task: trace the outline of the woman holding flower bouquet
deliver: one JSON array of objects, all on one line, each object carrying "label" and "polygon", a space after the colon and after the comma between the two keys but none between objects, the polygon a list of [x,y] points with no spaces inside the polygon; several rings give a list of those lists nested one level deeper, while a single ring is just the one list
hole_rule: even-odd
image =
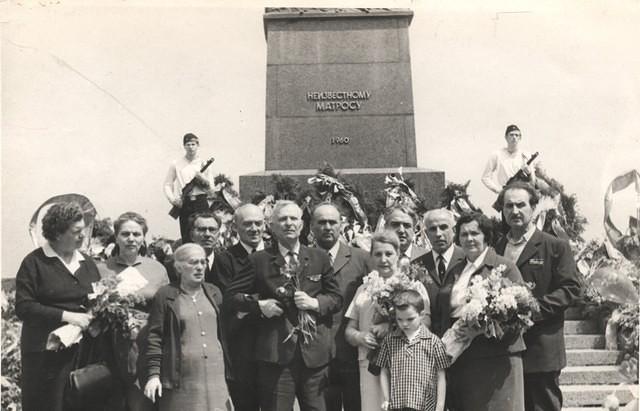
[{"label": "woman holding flower bouquet", "polygon": [[197,244],[189,243],[179,247],[175,253],[175,267],[179,277],[179,284],[172,283],[161,288],[157,293],[152,304],[149,319],[148,351],[146,356],[147,368],[146,373],[149,377],[144,390],[145,395],[153,401],[158,403],[160,411],[194,410],[213,411],[233,409],[225,379],[228,361],[226,345],[220,316],[220,306],[222,302],[222,294],[216,286],[204,282],[205,268],[207,261],[204,249]]},{"label": "woman holding flower bouquet", "polygon": [[419,292],[425,301],[425,324],[430,324],[429,301],[427,291],[420,282],[411,280],[399,270],[400,243],[396,234],[390,230],[373,235],[371,242],[371,253],[372,266],[377,269],[364,278],[345,314],[349,321],[345,331],[346,340],[352,345],[358,347],[358,355],[360,375],[361,409],[367,411],[380,409],[383,399],[382,391],[378,375],[380,370],[375,368],[375,356],[382,340],[390,330],[393,323],[392,314],[390,310],[394,293],[408,289],[413,289]]},{"label": "woman holding flower bouquet", "polygon": [[63,392],[74,362],[74,356],[78,349],[78,344],[56,351],[47,349],[47,340],[50,333],[67,323],[85,329],[91,321],[91,315],[86,312],[87,295],[92,292],[92,284],[100,279],[96,265],[90,257],[78,251],[84,240],[85,223],[82,208],[76,203],[57,203],[50,207],[42,221],[43,236],[48,241],[41,247],[36,249],[25,257],[16,276],[16,314],[23,322],[20,344],[22,364],[22,410],[27,411],[36,411],[47,410],[60,411],[64,409]]},{"label": "woman holding flower bouquet", "polygon": [[448,330],[458,321],[463,321],[454,327],[460,334],[459,340],[467,339],[470,344],[457,359],[458,353],[451,354],[456,345],[449,342],[447,332],[442,338],[448,353],[454,357],[448,373],[447,407],[452,411],[524,411],[524,396],[522,356],[525,346],[519,330],[508,331],[497,337],[488,338],[481,324],[470,325],[464,321],[474,309],[471,305],[488,300],[484,294],[478,301],[471,301],[469,290],[475,287],[479,293],[488,293],[486,289],[479,287],[479,280],[491,278],[497,285],[505,278],[515,283],[523,283],[520,273],[513,263],[500,256],[488,245],[492,240],[493,229],[491,220],[479,213],[460,216],[456,226],[456,241],[465,252],[466,260],[453,267],[449,277],[438,293],[434,321],[439,321],[439,329]]},{"label": "woman holding flower bouquet", "polygon": [[[121,383],[117,394],[110,396],[109,403],[111,410],[128,410],[132,411],[153,410],[153,404],[135,384],[135,380],[139,370],[143,370],[144,364],[143,359],[138,357],[138,353],[146,350],[147,333],[146,318],[148,307],[159,288],[169,283],[167,272],[164,266],[155,260],[145,256],[145,236],[148,230],[146,219],[138,213],[132,212],[125,212],[114,221],[115,240],[116,244],[113,254],[106,262],[98,264],[98,268],[102,277],[115,276],[123,277],[135,284],[135,290],[130,290],[144,299],[144,303],[137,307],[142,327],[138,332],[132,333],[131,338],[124,339],[115,334],[112,340],[114,344],[114,374],[119,375]],[[147,377],[140,374],[140,381],[145,382]]]}]

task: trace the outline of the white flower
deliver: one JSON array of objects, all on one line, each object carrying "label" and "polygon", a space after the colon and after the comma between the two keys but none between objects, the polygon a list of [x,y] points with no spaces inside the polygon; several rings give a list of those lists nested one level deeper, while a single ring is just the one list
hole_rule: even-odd
[{"label": "white flower", "polygon": [[477,300],[484,301],[488,298],[489,294],[487,288],[487,281],[481,277],[476,276],[471,279],[471,283],[467,290],[467,300]]},{"label": "white flower", "polygon": [[513,295],[505,294],[501,294],[495,299],[494,306],[501,312],[506,313],[517,308],[517,303],[516,299]]},{"label": "white flower", "polygon": [[524,286],[515,285],[515,286],[506,287],[502,290],[502,294],[506,295],[510,295],[514,297],[520,304],[527,301],[531,298],[531,294],[528,288]]},{"label": "white flower", "polygon": [[473,322],[477,321],[480,315],[484,311],[486,304],[484,306],[481,301],[477,300],[471,300],[466,304],[462,307],[461,314],[460,318],[461,318],[466,322]]},{"label": "white flower", "polygon": [[106,286],[101,282],[93,282],[92,285],[93,292],[89,294],[87,296],[89,300],[92,300],[103,294],[108,290]]}]

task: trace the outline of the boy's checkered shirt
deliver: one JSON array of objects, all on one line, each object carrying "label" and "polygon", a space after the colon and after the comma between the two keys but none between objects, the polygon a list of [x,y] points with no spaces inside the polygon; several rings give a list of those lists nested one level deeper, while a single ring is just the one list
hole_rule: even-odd
[{"label": "boy's checkered shirt", "polygon": [[389,409],[411,408],[416,410],[435,411],[437,399],[437,371],[449,367],[449,360],[443,344],[440,339],[429,331],[425,326],[421,325],[418,335],[410,342],[403,332],[398,329],[387,335],[383,341],[376,364],[380,367],[389,369],[390,379],[390,388]]}]

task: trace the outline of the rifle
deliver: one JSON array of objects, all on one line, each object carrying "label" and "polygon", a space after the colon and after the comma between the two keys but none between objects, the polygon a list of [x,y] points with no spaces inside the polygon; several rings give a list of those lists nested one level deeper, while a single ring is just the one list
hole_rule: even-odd
[{"label": "rifle", "polygon": [[[529,175],[528,177],[526,173],[522,168],[517,171],[515,175],[514,175],[506,182],[505,186],[516,181],[529,181]],[[535,159],[539,156],[539,152],[535,152],[529,159],[526,163],[527,166],[531,165]]]},{"label": "rifle", "polygon": [[[195,175],[185,186],[182,190],[181,196],[183,200],[189,195],[194,188],[197,183]],[[169,214],[172,218],[177,219],[180,214],[180,207],[174,205],[169,212]],[[215,160],[212,156],[206,162],[200,169],[200,173],[204,172]]]},{"label": "rifle", "polygon": [[[528,181],[529,177],[521,167],[512,177],[509,178],[509,179],[503,187],[504,187],[516,181]],[[502,205],[500,202],[501,200],[500,195],[493,204],[492,207],[498,212],[502,211]],[[535,152],[529,159],[526,163],[527,166],[531,165],[535,159],[539,156],[539,152]]]}]

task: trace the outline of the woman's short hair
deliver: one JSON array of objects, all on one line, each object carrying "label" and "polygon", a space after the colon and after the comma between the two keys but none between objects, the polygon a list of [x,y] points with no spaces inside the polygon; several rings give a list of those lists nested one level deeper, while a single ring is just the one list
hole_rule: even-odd
[{"label": "woman's short hair", "polygon": [[455,231],[455,235],[454,239],[456,244],[460,246],[460,235],[461,227],[466,224],[476,221],[481,232],[483,233],[484,237],[485,244],[489,245],[493,245],[493,236],[494,230],[493,223],[488,217],[481,213],[477,212],[467,213],[460,216],[456,224]]},{"label": "woman's short hair", "polygon": [[[125,212],[116,219],[114,223],[114,233],[116,237],[119,234],[121,227],[124,223],[128,221],[132,221],[140,225],[142,229],[144,235],[146,235],[148,231],[147,223],[145,218],[139,214],[135,212]],[[139,250],[138,254],[142,256],[147,256],[147,246],[144,240]],[[112,257],[120,254],[120,249],[118,244],[116,243],[111,253]]]},{"label": "woman's short hair", "polygon": [[84,215],[81,206],[75,202],[63,202],[61,203],[56,203],[49,208],[42,220],[42,235],[49,241],[55,241],[58,237],[66,232],[71,226],[73,224],[83,219]]},{"label": "woman's short hair", "polygon": [[413,307],[418,313],[422,313],[425,307],[424,300],[420,293],[415,290],[406,290],[397,294],[393,299],[393,305],[396,310],[405,310],[409,307]]},{"label": "woman's short hair", "polygon": [[124,223],[128,221],[132,221],[136,223],[141,226],[144,235],[146,235],[148,231],[148,227],[146,219],[141,215],[135,212],[128,211],[122,214],[114,221],[114,231],[117,236],[121,227]]},{"label": "woman's short hair", "polygon": [[400,247],[400,243],[399,239],[397,235],[394,231],[389,230],[385,230],[385,231],[374,233],[371,239],[371,252],[372,254],[375,243],[381,243],[390,244],[394,248],[396,252],[399,252]]},{"label": "woman's short hair", "polygon": [[174,258],[174,265],[176,269],[177,274],[180,275],[181,271],[180,267],[187,262],[189,257],[193,251],[201,251],[206,256],[205,250],[199,245],[195,243],[186,243],[177,248],[173,254]]}]

